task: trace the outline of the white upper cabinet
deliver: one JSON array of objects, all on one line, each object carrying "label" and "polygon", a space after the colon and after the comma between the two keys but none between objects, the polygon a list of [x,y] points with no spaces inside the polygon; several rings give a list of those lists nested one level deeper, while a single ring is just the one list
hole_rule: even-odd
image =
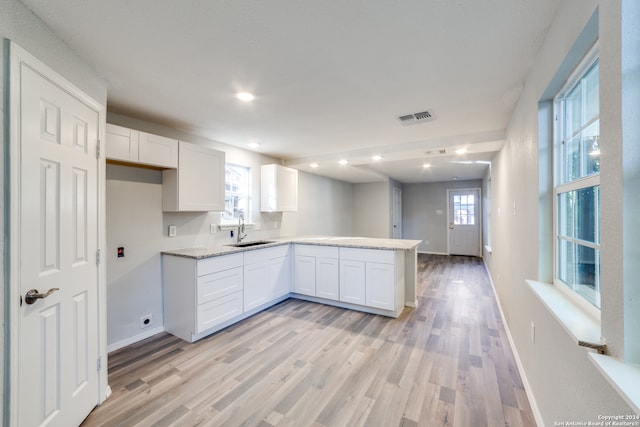
[{"label": "white upper cabinet", "polygon": [[179,141],[178,170],[170,169],[163,171],[163,211],[224,211],[224,193],[225,179],[224,175],[225,161],[225,153],[220,151],[199,145]]},{"label": "white upper cabinet", "polygon": [[135,130],[112,124],[107,124],[106,129],[106,155],[107,159],[139,164],[163,168],[176,168],[178,165],[178,141],[176,140]]},{"label": "white upper cabinet", "polygon": [[274,212],[297,211],[298,191],[298,172],[297,170],[274,164],[261,166],[261,212]]},{"label": "white upper cabinet", "polygon": [[105,151],[107,159],[124,161],[127,162],[138,162],[138,155],[139,133],[138,131],[107,123],[106,126],[106,138]]},{"label": "white upper cabinet", "polygon": [[143,132],[139,132],[138,163],[147,165],[174,168],[178,168],[178,140],[168,138]]}]

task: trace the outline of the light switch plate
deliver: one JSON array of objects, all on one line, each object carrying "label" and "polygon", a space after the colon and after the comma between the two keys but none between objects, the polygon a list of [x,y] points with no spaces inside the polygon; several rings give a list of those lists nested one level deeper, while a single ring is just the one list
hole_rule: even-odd
[{"label": "light switch plate", "polygon": [[175,237],[177,234],[177,227],[174,225],[170,225],[168,228],[168,236],[171,237]]},{"label": "light switch plate", "polygon": [[216,234],[217,230],[217,225],[215,224],[210,224],[210,234]]}]

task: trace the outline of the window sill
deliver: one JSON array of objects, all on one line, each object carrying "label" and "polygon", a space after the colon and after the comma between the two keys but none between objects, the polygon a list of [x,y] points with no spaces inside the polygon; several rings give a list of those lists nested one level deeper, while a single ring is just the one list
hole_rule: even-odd
[{"label": "window sill", "polygon": [[640,384],[640,365],[630,365],[610,356],[602,355],[590,352],[589,357],[599,371],[631,407],[636,413],[640,414],[640,387],[637,386]]},{"label": "window sill", "polygon": [[[230,223],[228,224],[219,224],[217,228],[221,231],[237,230],[239,224],[235,223]],[[258,223],[245,223],[245,229],[250,229],[259,230],[260,228],[260,224]]]},{"label": "window sill", "polygon": [[594,318],[591,314],[581,308],[554,285],[530,280],[526,280],[527,283],[533,292],[541,301],[577,344],[581,341],[597,344],[601,343],[601,326],[599,320]]}]

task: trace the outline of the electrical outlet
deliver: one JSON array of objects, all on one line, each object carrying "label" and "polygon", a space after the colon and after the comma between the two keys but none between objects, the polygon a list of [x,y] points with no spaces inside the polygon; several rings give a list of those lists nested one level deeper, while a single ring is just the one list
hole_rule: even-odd
[{"label": "electrical outlet", "polygon": [[532,321],[530,326],[531,328],[530,332],[531,338],[531,342],[534,343],[535,343],[535,325],[533,321]]},{"label": "electrical outlet", "polygon": [[217,225],[215,224],[210,224],[210,234],[216,234],[217,230]]},{"label": "electrical outlet", "polygon": [[168,236],[171,237],[175,237],[177,234],[177,227],[174,225],[170,225],[168,228]]},{"label": "electrical outlet", "polygon": [[141,317],[140,320],[140,328],[143,329],[149,327],[152,323],[152,314],[148,314],[146,315]]}]

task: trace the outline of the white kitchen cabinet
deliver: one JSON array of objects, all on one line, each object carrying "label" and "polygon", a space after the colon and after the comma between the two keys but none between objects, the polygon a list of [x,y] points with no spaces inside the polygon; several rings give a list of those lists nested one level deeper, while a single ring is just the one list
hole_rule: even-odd
[{"label": "white kitchen cabinet", "polygon": [[269,300],[272,301],[285,296],[291,292],[291,267],[290,257],[288,255],[269,260]]},{"label": "white kitchen cabinet", "polygon": [[147,133],[112,124],[107,124],[106,129],[106,159],[161,168],[177,168],[178,164],[178,141],[173,139]]},{"label": "white kitchen cabinet", "polygon": [[330,258],[318,257],[316,260],[316,296],[322,298],[332,300],[339,300],[339,260],[336,258]]},{"label": "white kitchen cabinet", "polygon": [[268,278],[269,276],[268,263],[266,260],[244,266],[244,312],[248,311],[267,303],[269,296]]},{"label": "white kitchen cabinet", "polygon": [[385,264],[373,262],[367,262],[365,278],[366,285],[365,290],[365,305],[388,310],[394,310],[395,302],[395,272],[393,264]]},{"label": "white kitchen cabinet", "polygon": [[298,189],[298,171],[294,169],[274,164],[270,164],[261,166],[261,212],[297,211]]},{"label": "white kitchen cabinet", "polygon": [[244,252],[244,290],[245,294],[244,301],[244,311],[246,312],[278,299],[284,297],[290,293],[290,279],[291,273],[289,259],[289,245],[283,245],[274,247],[251,250]]},{"label": "white kitchen cabinet", "polygon": [[365,279],[366,277],[365,262],[357,260],[346,260],[340,259],[340,280],[339,284],[340,292],[340,301],[354,304],[365,305],[365,292],[366,286]]},{"label": "white kitchen cabinet", "polygon": [[202,146],[179,141],[178,166],[177,170],[163,170],[163,211],[224,211],[224,193],[225,179],[224,175],[225,157],[224,152]]},{"label": "white kitchen cabinet", "polygon": [[161,136],[151,134],[144,132],[139,132],[138,157],[138,163],[151,166],[170,168],[178,168],[178,163],[179,141]]},{"label": "white kitchen cabinet", "polygon": [[295,253],[294,280],[294,292],[299,294],[320,297],[325,299],[338,300],[339,296],[339,269],[338,256],[339,252],[337,247],[308,245],[295,245],[294,249]]},{"label": "white kitchen cabinet", "polygon": [[314,256],[295,255],[294,270],[294,284],[293,289],[295,293],[312,296],[315,296],[316,292],[316,269],[315,265],[316,261]]},{"label": "white kitchen cabinet", "polygon": [[340,248],[340,301],[363,305],[374,308],[393,311],[399,314],[404,306],[404,253],[400,251],[380,250],[353,248]]},{"label": "white kitchen cabinet", "polygon": [[226,322],[243,314],[243,253],[239,253],[199,260],[191,258],[171,256],[163,256],[162,264],[163,272],[164,327],[166,331],[187,341],[192,342],[215,330]]},{"label": "white kitchen cabinet", "polygon": [[138,161],[139,131],[107,123],[106,125],[105,140],[105,154],[107,159],[134,163]]}]

